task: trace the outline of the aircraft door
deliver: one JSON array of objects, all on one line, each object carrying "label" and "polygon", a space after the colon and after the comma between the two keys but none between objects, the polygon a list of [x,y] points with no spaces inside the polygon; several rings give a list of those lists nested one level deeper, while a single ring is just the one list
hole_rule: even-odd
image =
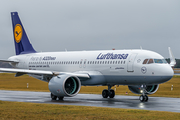
[{"label": "aircraft door", "polygon": [[79,65],[79,68],[82,68],[83,60],[82,58]]},{"label": "aircraft door", "polygon": [[134,54],[131,54],[128,60],[127,67],[127,72],[134,72],[134,61],[137,55],[137,53],[132,53]]},{"label": "aircraft door", "polygon": [[86,62],[87,60],[85,58],[83,67],[85,68],[86,66]]}]

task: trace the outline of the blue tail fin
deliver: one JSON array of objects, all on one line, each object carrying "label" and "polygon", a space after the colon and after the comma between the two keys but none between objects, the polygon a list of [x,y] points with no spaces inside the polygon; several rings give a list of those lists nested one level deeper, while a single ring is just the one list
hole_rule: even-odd
[{"label": "blue tail fin", "polygon": [[16,55],[23,54],[34,53],[36,52],[30,42],[28,38],[21,22],[17,12],[11,12],[12,23],[13,27],[14,41],[15,45]]}]

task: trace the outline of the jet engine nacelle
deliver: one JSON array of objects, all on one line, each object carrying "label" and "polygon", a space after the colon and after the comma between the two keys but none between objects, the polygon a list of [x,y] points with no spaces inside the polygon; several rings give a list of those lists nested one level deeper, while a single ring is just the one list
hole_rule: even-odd
[{"label": "jet engine nacelle", "polygon": [[59,75],[54,77],[50,80],[48,85],[49,87],[50,92],[54,95],[58,97],[62,97],[67,96],[72,97],[76,95],[77,95],[80,90],[81,86],[81,83],[78,77],[70,75],[66,75],[68,74],[64,75]]},{"label": "jet engine nacelle", "polygon": [[[159,86],[160,85],[146,85],[145,90],[145,94],[153,94],[158,90]],[[142,92],[142,90],[140,85],[135,85],[137,86],[128,86],[129,90],[133,93],[138,94],[142,94],[141,90]]]}]

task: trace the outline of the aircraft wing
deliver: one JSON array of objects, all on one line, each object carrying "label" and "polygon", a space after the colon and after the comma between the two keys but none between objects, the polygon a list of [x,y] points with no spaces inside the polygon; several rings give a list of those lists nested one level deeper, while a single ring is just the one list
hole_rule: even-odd
[{"label": "aircraft wing", "polygon": [[0,72],[17,73],[16,74],[15,76],[17,77],[25,74],[29,74],[42,75],[50,75],[55,76],[53,75],[57,76],[55,75],[61,75],[65,74],[72,75],[79,77],[86,78],[90,78],[89,74],[87,73],[77,73],[63,72],[50,71],[36,70],[21,69],[6,68],[0,68]]}]

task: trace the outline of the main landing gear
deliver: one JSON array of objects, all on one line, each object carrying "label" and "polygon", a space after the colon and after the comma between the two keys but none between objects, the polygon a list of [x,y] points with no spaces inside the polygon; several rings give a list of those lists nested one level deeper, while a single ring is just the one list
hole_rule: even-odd
[{"label": "main landing gear", "polygon": [[54,95],[51,93],[51,99],[53,100],[57,100],[55,99],[59,98],[59,100],[63,100],[64,97],[58,97]]},{"label": "main landing gear", "polygon": [[144,93],[146,93],[145,86],[146,85],[142,85],[141,89],[142,87],[141,92],[142,94],[139,98],[140,101],[143,102],[147,102],[148,100],[148,96]]},{"label": "main landing gear", "polygon": [[114,98],[115,94],[115,91],[112,89],[110,88],[113,86],[109,85],[108,86],[108,90],[106,89],[103,90],[102,93],[103,98],[108,98],[106,97],[113,98]]}]

